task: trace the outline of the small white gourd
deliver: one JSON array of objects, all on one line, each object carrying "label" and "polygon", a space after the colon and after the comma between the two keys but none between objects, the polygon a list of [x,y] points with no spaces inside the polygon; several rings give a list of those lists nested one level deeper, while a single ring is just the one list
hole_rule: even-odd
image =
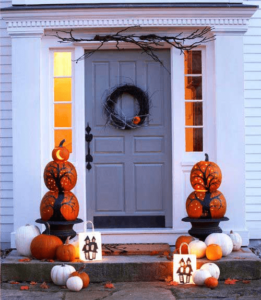
[{"label": "small white gourd", "polygon": [[202,265],[200,269],[206,270],[210,272],[212,278],[213,277],[217,279],[219,278],[220,274],[220,270],[218,266],[214,263],[207,263],[203,265]]},{"label": "small white gourd", "polygon": [[76,271],[74,267],[69,265],[61,264],[63,265],[57,265],[52,268],[51,273],[51,278],[54,283],[54,284],[59,285],[65,285],[68,278],[69,278],[70,274]]},{"label": "small white gourd", "polygon": [[207,247],[205,243],[204,242],[197,239],[189,243],[189,253],[191,254],[195,254],[197,258],[201,258],[205,257],[206,253],[206,249]]},{"label": "small white gourd", "polygon": [[211,277],[211,275],[209,271],[207,270],[199,269],[197,270],[193,273],[192,278],[193,282],[197,285],[204,285],[205,280],[210,277]]},{"label": "small white gourd", "polygon": [[233,251],[237,251],[240,250],[240,249],[242,245],[242,239],[240,235],[238,233],[234,232],[231,229],[229,236],[231,238],[233,245]]},{"label": "small white gourd", "polygon": [[231,253],[233,248],[233,244],[231,239],[227,234],[223,233],[212,233],[206,238],[205,242],[207,246],[211,244],[215,244],[219,245],[222,249],[222,256],[227,256]]},{"label": "small white gourd", "polygon": [[41,233],[38,227],[34,225],[31,225],[27,224],[27,225],[19,227],[16,232],[15,235],[15,242],[16,248],[19,254],[25,256],[29,256],[33,255],[31,253],[30,246],[33,239],[37,236],[41,234]]},{"label": "small white gourd", "polygon": [[73,276],[69,278],[66,283],[67,288],[72,291],[79,291],[81,290],[83,286],[83,282],[81,278],[78,276]]}]

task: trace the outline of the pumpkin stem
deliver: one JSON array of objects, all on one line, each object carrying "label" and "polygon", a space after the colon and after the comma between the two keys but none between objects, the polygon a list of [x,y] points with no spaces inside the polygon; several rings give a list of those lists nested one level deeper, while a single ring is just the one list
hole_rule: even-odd
[{"label": "pumpkin stem", "polygon": [[65,139],[64,139],[60,142],[59,147],[63,147],[63,145],[65,141]]},{"label": "pumpkin stem", "polygon": [[231,229],[230,234],[233,234],[233,231]]},{"label": "pumpkin stem", "polygon": [[207,153],[205,153],[205,161],[209,161],[209,157]]},{"label": "pumpkin stem", "polygon": [[78,271],[79,273],[85,269],[85,265],[84,265],[80,267]]},{"label": "pumpkin stem", "polygon": [[68,236],[65,242],[65,245],[69,245],[70,236]]}]

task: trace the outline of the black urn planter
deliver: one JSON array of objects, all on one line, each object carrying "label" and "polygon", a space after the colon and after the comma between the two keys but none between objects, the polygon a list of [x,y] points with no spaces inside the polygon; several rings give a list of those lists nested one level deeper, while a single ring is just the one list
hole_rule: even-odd
[{"label": "black urn planter", "polygon": [[[58,237],[59,237],[64,243],[69,235],[72,238],[76,236],[76,232],[73,230],[73,226],[76,224],[82,223],[84,221],[81,219],[77,218],[76,220],[72,221],[49,221],[47,222],[41,219],[37,219],[35,222],[37,223],[44,224],[48,223],[50,226],[50,235],[54,235]],[[47,228],[43,233],[43,234],[47,234]]]},{"label": "black urn planter", "polygon": [[195,237],[203,241],[205,241],[206,237],[212,233],[222,233],[222,229],[218,226],[221,221],[227,221],[230,219],[226,217],[225,217],[217,219],[205,219],[207,218],[202,219],[198,219],[187,217],[183,218],[182,221],[186,222],[190,222],[192,226],[190,230],[188,232],[191,236]]}]

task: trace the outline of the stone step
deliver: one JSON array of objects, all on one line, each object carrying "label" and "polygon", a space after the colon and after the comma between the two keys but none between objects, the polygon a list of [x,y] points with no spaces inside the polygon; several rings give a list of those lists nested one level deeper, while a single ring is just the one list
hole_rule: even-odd
[{"label": "stone step", "polygon": [[[105,256],[102,261],[90,262],[86,263],[85,271],[90,275],[91,282],[103,282],[110,281],[114,282],[157,281],[162,281],[167,277],[173,275],[173,262],[164,257],[143,255],[137,255],[133,256]],[[62,263],[57,261],[53,262],[43,262],[36,260],[32,260],[29,262],[18,262],[22,257],[18,255],[17,251],[12,251],[6,258],[2,260],[1,272],[3,282],[10,281],[22,281],[51,282],[50,273],[53,266]],[[251,252],[248,248],[244,247],[239,251],[233,252],[227,257],[215,262],[220,267],[220,280],[224,280],[228,278],[250,280],[261,279],[261,260]],[[197,266],[199,269],[201,265],[210,261],[206,259],[197,259]],[[69,263],[78,270],[83,263],[78,262],[76,263]]]}]

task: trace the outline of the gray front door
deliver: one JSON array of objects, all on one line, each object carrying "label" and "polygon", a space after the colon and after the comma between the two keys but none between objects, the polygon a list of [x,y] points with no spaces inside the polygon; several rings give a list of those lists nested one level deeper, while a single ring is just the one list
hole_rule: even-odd
[{"label": "gray front door", "polygon": [[[110,51],[97,52],[85,61],[86,99],[86,121],[92,129],[93,139],[90,145],[90,151],[93,157],[92,170],[86,171],[87,189],[87,214],[88,220],[94,220],[96,227],[104,228],[131,227],[172,227],[172,184],[171,139],[171,108],[170,75],[160,64],[154,61],[147,55],[136,50]],[[114,87],[131,82],[149,93],[150,99],[150,114],[147,126],[132,130],[122,130],[106,125],[106,118],[103,112],[103,108],[106,92]],[[131,96],[126,94],[119,100],[119,104],[126,115],[132,116],[135,112],[135,101]],[[170,52],[166,50],[160,50],[158,55],[166,67],[170,70]]]}]

